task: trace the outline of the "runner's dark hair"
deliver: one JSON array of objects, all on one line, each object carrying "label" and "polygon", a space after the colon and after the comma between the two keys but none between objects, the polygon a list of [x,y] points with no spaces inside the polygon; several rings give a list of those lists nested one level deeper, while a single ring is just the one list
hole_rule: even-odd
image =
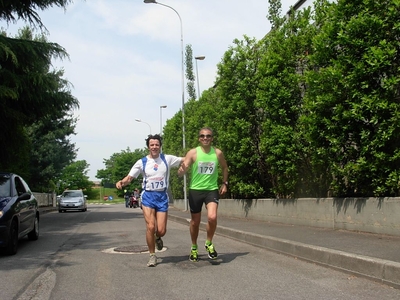
[{"label": "runner's dark hair", "polygon": [[161,148],[162,144],[162,137],[158,134],[154,134],[156,135],[148,135],[148,137],[149,138],[145,139],[146,143],[146,146],[149,147],[149,142],[151,139],[155,139],[159,141],[160,145]]}]

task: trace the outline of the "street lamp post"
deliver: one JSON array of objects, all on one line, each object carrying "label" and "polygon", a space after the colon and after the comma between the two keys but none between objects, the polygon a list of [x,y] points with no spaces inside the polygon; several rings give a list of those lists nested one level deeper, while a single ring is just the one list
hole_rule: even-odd
[{"label": "street lamp post", "polygon": [[162,110],[163,108],[167,108],[167,105],[164,105],[160,106],[160,133],[161,137],[163,135],[162,132],[163,132],[162,127],[163,129],[162,122]]},{"label": "street lamp post", "polygon": [[135,119],[135,121],[147,124],[149,128],[150,132],[151,135],[152,132],[150,124],[148,124],[148,123],[143,121],[140,119]]},{"label": "street lamp post", "polygon": [[[163,129],[162,124],[163,124],[162,121],[162,110],[163,108],[167,108],[167,105],[164,105],[160,106],[160,134],[161,138],[163,135],[162,131],[163,133],[162,127]],[[162,152],[162,146],[161,148],[161,154]],[[171,198],[172,200],[172,197]]]},{"label": "street lamp post", "polygon": [[[154,0],[144,0],[144,3],[149,4],[158,4],[166,7],[174,11],[178,17],[180,22],[180,27],[181,49],[181,87],[182,93],[181,97],[182,113],[182,143],[183,149],[185,152],[186,147],[185,136],[185,122],[184,105],[185,101],[184,96],[184,58],[183,37],[183,28],[181,16],[179,14],[173,7],[160,3]],[[187,187],[187,182],[186,173],[183,177],[184,185],[183,190],[184,188],[184,194],[185,210],[188,210],[187,196],[186,185]]]},{"label": "street lamp post", "polygon": [[200,60],[204,60],[205,58],[205,56],[201,55],[203,56],[197,56],[195,57],[196,63],[196,73],[197,79],[198,95],[198,100],[200,97],[200,92],[199,81],[198,68],[197,61]]}]

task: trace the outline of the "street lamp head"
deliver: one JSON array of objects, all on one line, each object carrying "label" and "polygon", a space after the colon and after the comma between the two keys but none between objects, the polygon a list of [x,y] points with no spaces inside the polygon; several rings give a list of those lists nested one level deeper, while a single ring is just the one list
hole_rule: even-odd
[{"label": "street lamp head", "polygon": [[142,119],[135,119],[135,121],[140,122],[145,124],[149,127],[150,133],[150,135],[152,131],[151,128],[150,124],[146,122],[141,120]]},{"label": "street lamp head", "polygon": [[159,107],[161,108],[167,108],[167,105],[163,105],[161,106]]},{"label": "street lamp head", "polygon": [[199,56],[196,56],[195,59],[198,60],[204,60],[205,58],[205,56],[203,55]]},{"label": "street lamp head", "polygon": [[144,3],[149,4],[150,3],[154,3],[154,4],[158,3],[154,0],[144,0]]}]

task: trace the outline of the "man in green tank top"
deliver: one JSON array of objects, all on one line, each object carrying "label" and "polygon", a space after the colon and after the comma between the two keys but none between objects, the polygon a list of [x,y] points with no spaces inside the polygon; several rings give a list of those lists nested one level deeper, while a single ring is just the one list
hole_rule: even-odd
[{"label": "man in green tank top", "polygon": [[[217,212],[219,200],[219,196],[227,192],[228,184],[228,166],[223,153],[220,149],[216,148],[211,145],[213,140],[213,133],[212,129],[208,127],[203,127],[199,133],[199,138],[200,146],[192,149],[187,153],[183,163],[177,173],[182,176],[190,169],[189,205],[191,213],[190,232],[192,244],[189,260],[196,262],[198,261],[198,253],[197,240],[199,232],[199,227],[201,220],[201,210],[204,203],[207,210],[208,221],[206,228],[207,234],[207,238],[205,243],[205,247],[208,253],[209,259],[216,259],[218,254],[212,241],[217,225]],[[221,167],[222,173],[222,184],[219,188],[218,181],[218,167]]]}]

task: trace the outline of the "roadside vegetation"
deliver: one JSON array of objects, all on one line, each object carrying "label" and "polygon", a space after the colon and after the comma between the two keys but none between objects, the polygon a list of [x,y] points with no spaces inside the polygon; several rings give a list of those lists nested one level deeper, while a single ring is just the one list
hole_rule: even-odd
[{"label": "roadside vegetation", "polygon": [[110,201],[108,200],[99,199],[95,199],[87,200],[87,203],[90,204],[106,204],[110,205],[115,204],[124,204],[125,202],[126,201],[122,198],[117,198]]},{"label": "roadside vegetation", "polygon": [[[186,148],[182,150],[182,111],[177,112],[166,124],[163,130],[164,152],[183,156],[189,149],[198,145],[197,133],[201,127],[208,126],[215,130],[214,145],[224,150],[230,169],[228,197],[237,199],[319,197],[377,197],[400,196],[400,2],[396,0],[331,1],[315,0],[313,8],[281,14],[281,0],[269,0],[269,11],[265,13],[273,28],[259,41],[247,36],[233,41],[233,45],[226,51],[217,67],[217,75],[214,86],[203,92],[200,99],[196,99],[191,48],[186,46],[186,73],[189,97],[184,107]],[[87,189],[90,194],[91,185],[86,176],[88,167],[86,161],[77,162],[75,145],[70,144],[68,137],[74,133],[76,120],[72,117],[71,111],[78,108],[78,100],[71,95],[68,82],[63,79],[63,70],[51,70],[50,59],[67,57],[66,51],[60,46],[47,41],[43,35],[34,36],[30,28],[24,28],[15,39],[0,34],[0,116],[3,123],[2,140],[10,141],[10,146],[0,149],[0,169],[16,171],[34,183],[32,187],[48,190],[70,187]],[[105,158],[105,169],[97,171],[97,176],[106,188],[124,177],[134,162],[147,152],[143,149],[127,149]],[[19,17],[40,25],[34,4],[43,9],[55,4],[64,8],[70,1],[49,1],[33,0],[29,8],[17,6],[14,1],[3,1],[0,5],[0,18],[10,21]],[[175,198],[183,198],[183,180],[172,169],[171,186]],[[141,186],[137,179],[127,189]],[[30,83],[37,82],[37,88]],[[83,176],[71,176],[78,173]]]},{"label": "roadside vegetation", "polygon": [[101,203],[114,204],[125,203],[125,200],[123,196],[119,195],[116,188],[108,188],[100,187],[98,188],[93,188],[90,197],[88,194],[88,203]]},{"label": "roadside vegetation", "polygon": [[[188,85],[189,98],[185,106],[185,128],[187,149],[182,149],[182,116],[181,111],[167,121],[163,131],[165,145],[163,149],[165,153],[184,155],[189,149],[198,145],[198,130],[207,125],[215,130],[214,144],[224,151],[230,169],[228,198],[238,199],[320,197],[377,197],[400,196],[400,2],[391,0],[377,1],[370,0],[358,1],[315,1],[313,9],[294,11],[287,15],[281,15],[281,2],[270,0],[268,15],[272,28],[261,41],[245,36],[241,39],[236,39],[223,56],[219,65],[215,85],[202,93],[200,99],[195,99],[194,84]],[[171,181],[174,198],[183,198],[183,180],[172,171]],[[110,180],[115,182],[124,175],[120,170],[112,170]],[[187,74],[191,75],[190,60],[186,60]]]}]

